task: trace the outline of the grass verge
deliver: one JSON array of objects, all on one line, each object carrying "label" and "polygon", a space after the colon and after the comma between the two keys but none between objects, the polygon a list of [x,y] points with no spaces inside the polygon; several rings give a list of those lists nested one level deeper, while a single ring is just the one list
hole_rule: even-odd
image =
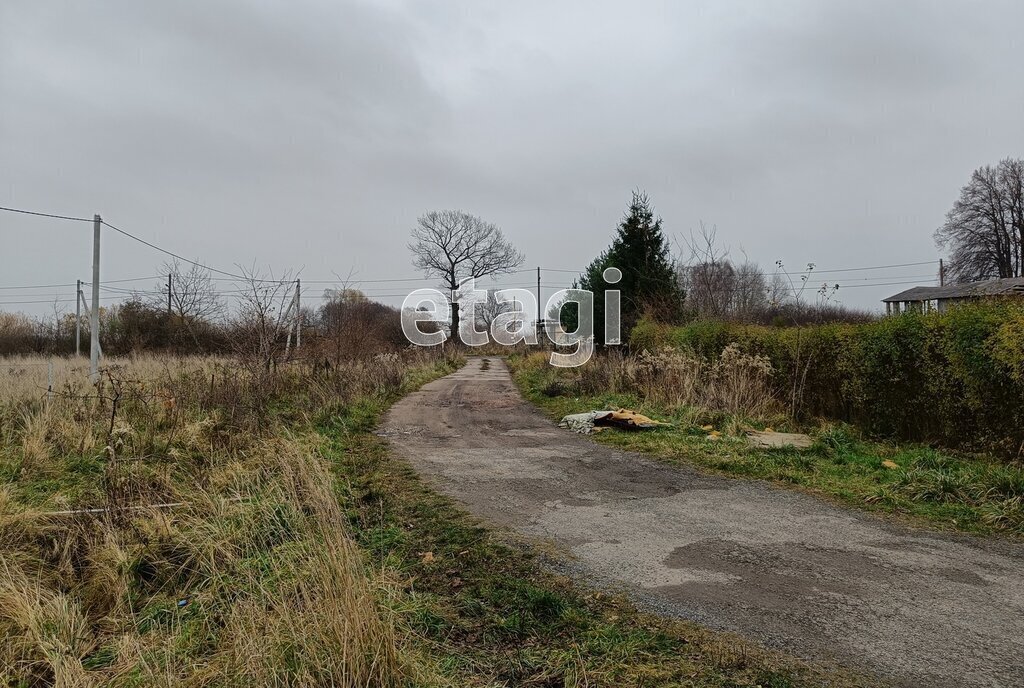
[{"label": "grass verge", "polygon": [[515,381],[525,396],[552,418],[595,409],[629,407],[672,426],[648,432],[633,433],[609,430],[595,435],[595,441],[625,449],[648,453],[669,463],[687,464],[735,476],[762,479],[800,488],[860,509],[906,517],[917,524],[972,533],[1024,535],[1024,467],[989,457],[945,452],[919,445],[866,441],[850,426],[824,423],[810,431],[816,442],[810,450],[751,448],[744,438],[744,429],[799,430],[782,417],[760,420],[688,406],[669,407],[630,393],[580,393],[573,383],[574,371],[550,367],[538,356],[519,356],[508,359]]}]

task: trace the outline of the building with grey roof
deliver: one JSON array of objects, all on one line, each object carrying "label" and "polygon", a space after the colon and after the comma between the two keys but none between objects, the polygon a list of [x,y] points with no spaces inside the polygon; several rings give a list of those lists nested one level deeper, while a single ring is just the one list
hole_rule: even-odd
[{"label": "building with grey roof", "polygon": [[1012,297],[1024,297],[1024,277],[992,279],[976,282],[937,286],[917,286],[883,299],[888,315],[910,310],[921,312],[936,310],[943,312],[949,306],[956,303],[983,298]]}]

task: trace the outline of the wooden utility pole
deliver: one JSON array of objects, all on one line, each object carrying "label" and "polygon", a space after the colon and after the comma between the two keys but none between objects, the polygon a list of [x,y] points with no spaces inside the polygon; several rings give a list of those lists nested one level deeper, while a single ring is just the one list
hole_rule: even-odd
[{"label": "wooden utility pole", "polygon": [[541,269],[538,265],[537,270],[537,321],[536,326],[539,327],[541,322]]},{"label": "wooden utility pole", "polygon": [[99,326],[100,270],[100,241],[102,220],[100,214],[95,214],[93,220],[94,227],[93,248],[92,283],[92,306],[90,316],[90,378],[93,383],[98,379],[99,347]]},{"label": "wooden utility pole", "polygon": [[167,314],[170,316],[172,312],[172,273],[169,273],[167,283]]},{"label": "wooden utility pole", "polygon": [[940,286],[944,286],[944,261],[940,257],[939,264],[939,276]]}]

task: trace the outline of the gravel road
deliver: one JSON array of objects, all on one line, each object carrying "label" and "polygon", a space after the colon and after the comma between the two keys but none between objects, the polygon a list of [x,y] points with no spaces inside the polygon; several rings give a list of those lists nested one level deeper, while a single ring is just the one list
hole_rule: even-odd
[{"label": "gravel road", "polygon": [[409,461],[433,485],[491,524],[551,543],[573,559],[573,567],[592,581],[622,587],[648,607],[742,635],[801,657],[832,662],[874,675],[886,684],[913,686],[1024,686],[1024,544],[911,529],[825,503],[814,497],[761,482],[711,476],[690,468],[665,466],[635,453],[619,451],[558,428],[519,396],[501,359],[472,358],[462,370],[431,383],[393,406],[382,428],[397,455]]}]

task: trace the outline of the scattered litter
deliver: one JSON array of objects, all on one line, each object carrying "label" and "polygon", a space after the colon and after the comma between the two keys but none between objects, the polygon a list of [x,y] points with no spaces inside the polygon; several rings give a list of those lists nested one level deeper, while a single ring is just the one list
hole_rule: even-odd
[{"label": "scattered litter", "polygon": [[810,448],[813,444],[813,440],[810,436],[800,433],[786,433],[770,431],[766,429],[765,431],[747,431],[747,437],[749,441],[753,446],[765,448],[771,448],[792,447],[798,449],[805,449]]},{"label": "scattered litter", "polygon": [[719,440],[722,438],[722,434],[720,431],[712,429],[708,434],[706,438],[709,440]]},{"label": "scattered litter", "polygon": [[901,466],[891,460],[886,460],[882,461],[881,465],[885,468],[892,470],[897,469]]},{"label": "scattered litter", "polygon": [[[70,516],[88,514],[99,514],[124,511],[128,512],[151,509],[170,509],[190,506],[189,502],[174,502],[143,505],[130,505],[115,507],[102,507],[42,512],[25,512],[26,516],[38,517]],[[228,503],[245,501],[248,497],[236,496],[223,500]]]},{"label": "scattered litter", "polygon": [[192,599],[188,597],[177,599],[177,608],[183,608],[189,604]]},{"label": "scattered litter", "polygon": [[598,415],[602,413],[598,411],[592,411],[590,412],[572,414],[564,416],[559,423],[559,427],[566,428],[581,434],[590,434],[594,429],[594,424]]},{"label": "scattered litter", "polygon": [[652,429],[670,424],[655,420],[629,409],[621,408],[613,411],[593,411],[567,415],[561,419],[559,426],[581,434],[589,434],[593,432],[598,432],[605,427],[615,427],[620,429],[631,430]]},{"label": "scattered litter", "polygon": [[707,432],[711,432],[715,430],[714,426],[712,425],[705,425],[700,427],[701,430]]}]

